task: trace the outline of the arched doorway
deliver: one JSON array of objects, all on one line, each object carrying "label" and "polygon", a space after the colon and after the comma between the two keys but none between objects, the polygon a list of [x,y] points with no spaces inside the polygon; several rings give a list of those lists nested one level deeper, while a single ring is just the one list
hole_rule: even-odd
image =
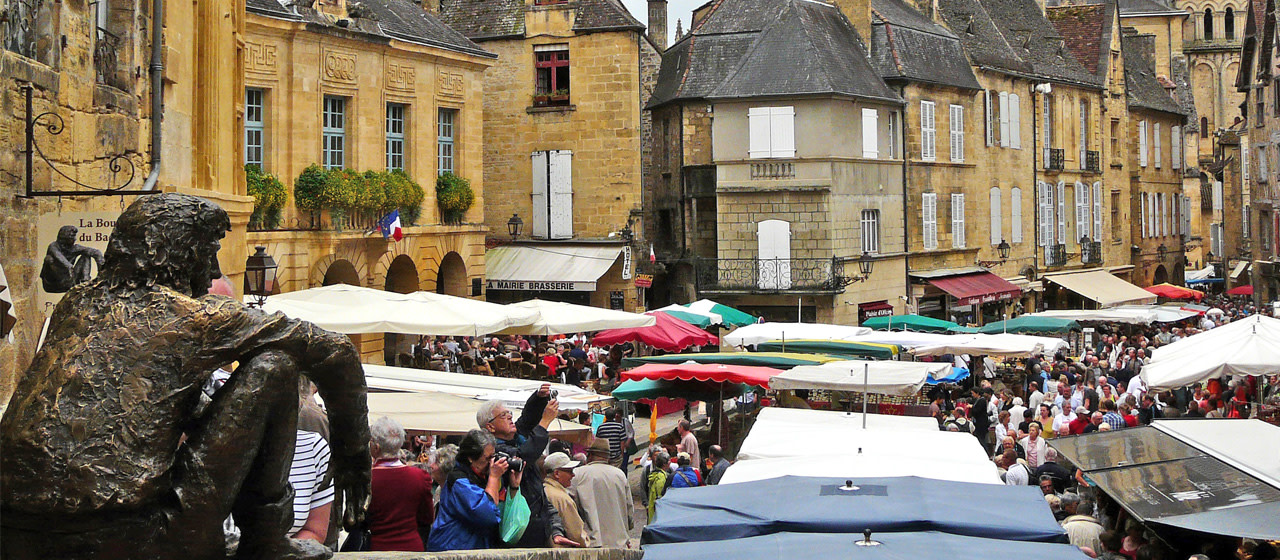
[{"label": "arched doorway", "polygon": [[322,285],[327,286],[337,284],[344,284],[356,286],[360,286],[361,284],[356,268],[352,263],[346,260],[335,260],[328,268],[323,279]]},{"label": "arched doorway", "polygon": [[441,294],[463,297],[469,296],[466,266],[460,255],[455,252],[450,252],[441,260],[438,272],[436,287],[436,291]]},{"label": "arched doorway", "polygon": [[[392,261],[387,270],[384,288],[386,291],[405,294],[419,291],[419,277],[412,258],[407,255],[399,255]],[[410,333],[384,333],[384,360],[386,364],[399,366],[408,365],[412,355],[412,345],[416,337]]]},{"label": "arched doorway", "polygon": [[1156,285],[1166,283],[1169,281],[1168,271],[1164,265],[1158,265],[1153,274],[1152,285]]}]

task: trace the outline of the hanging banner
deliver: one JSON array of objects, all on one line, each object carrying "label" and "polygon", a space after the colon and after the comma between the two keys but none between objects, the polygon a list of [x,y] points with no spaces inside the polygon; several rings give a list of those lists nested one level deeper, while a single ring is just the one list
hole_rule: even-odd
[{"label": "hanging banner", "polygon": [[37,226],[37,245],[41,250],[39,276],[37,283],[37,295],[42,315],[49,317],[62,296],[73,286],[96,277],[110,236],[120,212],[65,212],[44,214],[39,218]]}]

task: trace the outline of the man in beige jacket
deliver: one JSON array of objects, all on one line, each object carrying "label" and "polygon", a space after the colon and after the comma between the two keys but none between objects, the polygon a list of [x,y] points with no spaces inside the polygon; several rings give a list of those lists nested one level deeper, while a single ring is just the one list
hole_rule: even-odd
[{"label": "man in beige jacket", "polygon": [[[584,523],[577,504],[573,497],[567,489],[571,484],[574,477],[574,469],[579,466],[579,462],[571,460],[564,452],[557,452],[549,455],[544,461],[544,469],[546,473],[544,488],[545,493],[549,501],[558,511],[563,521],[566,537],[581,546],[586,545],[586,535]],[[568,545],[553,544],[553,548],[568,548]]]},{"label": "man in beige jacket", "polygon": [[588,449],[589,463],[576,468],[572,491],[581,507],[588,529],[588,547],[627,548],[629,532],[632,526],[632,510],[634,506],[626,476],[615,466],[609,463],[610,449],[608,441],[597,438]]}]

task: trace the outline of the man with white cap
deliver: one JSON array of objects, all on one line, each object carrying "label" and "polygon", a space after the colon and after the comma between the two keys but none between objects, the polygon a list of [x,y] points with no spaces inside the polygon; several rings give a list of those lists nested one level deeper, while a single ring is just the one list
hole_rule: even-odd
[{"label": "man with white cap", "polygon": [[610,443],[603,439],[595,439],[588,449],[588,464],[580,466],[575,470],[572,486],[586,522],[587,546],[594,547],[627,548],[629,532],[632,526],[632,502],[630,490],[626,477],[620,469],[610,463]]},{"label": "man with white cap", "polygon": [[[585,523],[580,513],[578,505],[568,490],[574,478],[574,470],[581,463],[571,460],[564,452],[557,452],[549,455],[544,461],[544,470],[546,474],[544,488],[546,496],[559,513],[563,521],[566,538],[582,546],[586,543]],[[567,548],[570,546],[554,543],[552,548]]]}]

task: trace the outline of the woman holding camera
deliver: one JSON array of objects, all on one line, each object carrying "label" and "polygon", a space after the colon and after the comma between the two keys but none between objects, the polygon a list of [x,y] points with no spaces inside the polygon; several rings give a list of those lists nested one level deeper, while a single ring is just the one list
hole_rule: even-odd
[{"label": "woman holding camera", "polygon": [[492,433],[474,428],[466,434],[460,444],[456,462],[446,475],[441,488],[439,505],[426,548],[430,552],[492,548],[494,537],[500,522],[499,505],[504,485],[504,476],[508,468],[507,458],[494,458],[496,441]]}]

